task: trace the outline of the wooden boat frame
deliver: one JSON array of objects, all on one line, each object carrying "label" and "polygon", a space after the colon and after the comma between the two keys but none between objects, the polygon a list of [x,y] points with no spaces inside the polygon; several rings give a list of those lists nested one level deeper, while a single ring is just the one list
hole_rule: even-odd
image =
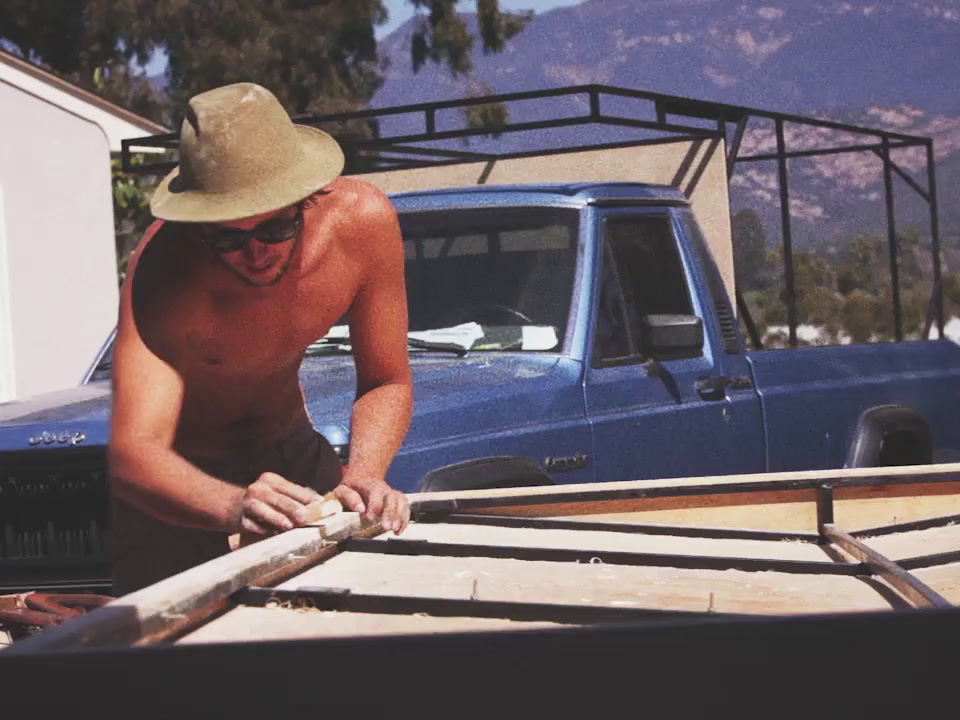
[{"label": "wooden boat frame", "polygon": [[[351,662],[381,652],[415,658],[417,672],[447,677],[446,690],[464,689],[469,669],[500,676],[506,666],[521,674],[539,662],[554,668],[553,681],[538,676],[543,685],[575,679],[585,689],[623,695],[624,668],[614,665],[617,656],[635,668],[638,648],[656,646],[663,666],[642,662],[651,681],[664,682],[657,695],[677,681],[664,675],[672,663],[690,663],[694,657],[717,657],[716,642],[734,642],[713,674],[722,678],[747,664],[767,681],[779,674],[757,664],[759,655],[778,666],[798,669],[799,659],[830,650],[816,645],[828,634],[859,658],[858,673],[927,668],[960,622],[960,610],[913,572],[960,562],[960,549],[890,560],[863,539],[945,527],[960,522],[960,463],[896,468],[871,468],[421,494],[410,497],[415,523],[457,525],[469,528],[522,528],[729,540],[786,541],[840,548],[854,560],[837,562],[436,542],[382,536],[380,524],[365,525],[355,513],[341,513],[314,525],[274,536],[177,575],[17,643],[0,654],[0,672],[26,672],[40,662],[68,668],[69,658],[85,657],[80,677],[124,667],[161,668],[205,695],[251,673],[247,661],[262,669],[277,661],[291,668],[282,685],[307,676],[290,664],[290,658],[352,658]],[[536,601],[525,602],[363,593],[348,587],[277,588],[283,581],[344,552],[410,556],[502,558],[554,563],[589,562],[617,565],[881,578],[899,597],[891,611],[760,616],[736,613],[605,606]],[[232,609],[273,606],[361,613],[487,618],[572,624],[584,627],[511,631],[391,634],[362,637],[177,645],[175,641]],[[754,528],[691,525],[706,511],[735,507],[756,509]],[[779,529],[778,509],[808,506],[816,521],[814,529]],[[869,525],[877,510],[855,517],[849,510],[880,501],[894,508],[900,521]],[[225,678],[204,685],[185,673],[199,661],[220,663]],[[863,649],[876,647],[878,637],[898,654],[926,648],[909,666],[890,660],[890,652],[872,656]],[[573,658],[587,652],[600,664],[585,671],[557,666],[558,656]],[[325,682],[337,676],[338,687],[360,689],[347,667],[324,671]],[[378,682],[410,680],[416,669],[395,667],[377,674]],[[159,679],[146,672],[137,674],[136,688],[158,687]],[[623,522],[664,516],[681,518],[681,523]],[[903,508],[920,499],[933,500],[912,514]],[[494,670],[488,665],[495,648],[505,653]],[[451,657],[460,662],[460,674],[449,677]],[[839,525],[836,515],[839,507],[853,522]],[[936,673],[921,679],[925,688]]]}]

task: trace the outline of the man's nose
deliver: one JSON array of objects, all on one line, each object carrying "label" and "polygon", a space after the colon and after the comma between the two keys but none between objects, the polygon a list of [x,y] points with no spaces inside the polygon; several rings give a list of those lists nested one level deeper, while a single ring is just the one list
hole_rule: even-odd
[{"label": "man's nose", "polygon": [[245,260],[253,264],[258,264],[262,262],[269,253],[269,247],[255,239],[251,239],[244,247],[243,251]]}]

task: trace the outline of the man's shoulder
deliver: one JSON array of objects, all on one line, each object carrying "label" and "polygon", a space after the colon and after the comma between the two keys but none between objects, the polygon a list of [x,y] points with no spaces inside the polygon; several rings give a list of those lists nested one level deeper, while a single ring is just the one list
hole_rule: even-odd
[{"label": "man's shoulder", "polygon": [[389,199],[382,191],[370,183],[352,177],[341,177],[330,186],[330,198],[337,209],[336,216],[336,235],[353,254],[360,253],[369,261],[394,244],[391,240],[400,240],[400,231],[397,213]]},{"label": "man's shoulder", "polygon": [[347,211],[351,219],[355,220],[362,217],[382,215],[391,216],[395,215],[395,211],[388,197],[378,188],[370,183],[354,177],[340,177],[329,186],[333,198],[337,205]]},{"label": "man's shoulder", "polygon": [[188,241],[181,225],[177,223],[170,223],[158,220],[151,224],[145,232],[131,259],[128,279],[132,279],[135,275],[141,279],[158,274],[166,276],[172,266],[182,268],[187,250]]},{"label": "man's shoulder", "polygon": [[166,312],[146,312],[151,308],[157,309],[178,307],[192,295],[197,294],[197,259],[182,224],[157,221],[151,225],[145,233],[131,260],[125,283],[130,285],[131,300],[135,308],[144,316],[159,320]]}]

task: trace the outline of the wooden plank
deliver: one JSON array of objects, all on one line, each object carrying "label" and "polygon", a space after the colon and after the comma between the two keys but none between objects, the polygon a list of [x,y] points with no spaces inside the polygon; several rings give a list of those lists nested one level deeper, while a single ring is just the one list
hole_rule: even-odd
[{"label": "wooden plank", "polygon": [[[760,505],[752,504],[752,495],[743,493],[740,499],[743,504],[707,505],[696,507],[653,509],[646,505],[644,510],[620,513],[606,512],[601,505],[595,512],[576,513],[577,520],[604,522],[647,523],[761,530],[784,532],[804,532],[811,533],[817,530],[815,505],[811,500],[813,495],[806,491],[808,496],[788,495],[785,502],[767,502]],[[736,502],[736,496],[724,496],[723,500]],[[513,516],[514,508],[505,511]]]},{"label": "wooden plank", "polygon": [[[603,503],[597,503],[589,515],[579,511],[587,509],[573,507],[578,519],[607,522],[654,523],[777,531],[782,532],[811,532],[817,530],[816,506],[809,491],[773,495],[750,493],[721,496],[700,496],[698,506],[687,502],[680,508],[677,502],[663,502],[659,499],[644,503],[632,503],[625,513],[606,513]],[[834,513],[837,524],[852,531],[904,522],[924,520],[960,512],[960,499],[955,482],[935,484],[900,485],[889,488],[879,487],[840,488],[835,491]],[[533,506],[523,513],[512,507],[503,509],[504,515],[539,516],[547,510],[543,507]]]},{"label": "wooden plank", "polygon": [[356,593],[524,602],[543,600],[556,603],[730,613],[788,614],[869,610],[888,610],[904,602],[872,580],[855,577],[795,575],[771,572],[755,573],[732,570],[688,570],[672,568],[615,566],[597,563],[558,563],[485,558],[459,558],[373,555],[344,552],[279,584],[278,588],[294,590],[303,587],[351,588]]},{"label": "wooden plank", "polygon": [[[817,529],[816,490],[798,488],[774,491],[731,492],[735,487],[725,487],[721,493],[696,495],[617,497],[615,493],[605,499],[545,503],[563,496],[536,497],[537,502],[529,505],[474,506],[475,499],[460,500],[451,494],[451,499],[459,505],[457,512],[522,517],[564,517],[577,516],[581,519],[605,522],[641,522],[708,526],[762,530],[810,532]],[[891,485],[838,487],[834,489],[834,507],[837,523],[852,529],[857,529],[940,516],[947,513],[960,511],[960,483],[951,481],[899,483]],[[484,504],[497,501],[492,497],[478,501]],[[670,492],[665,488],[657,488],[654,492]]]},{"label": "wooden plank", "polygon": [[[832,559],[819,545],[804,542],[731,539],[710,539],[661,535],[639,535],[600,531],[515,528],[464,524],[436,524],[412,523],[400,537],[404,540],[423,540],[433,542],[527,547],[694,555],[699,556],[765,558],[792,560],[827,561]],[[387,542],[396,536],[392,533],[385,533],[376,540]]]},{"label": "wooden plank", "polygon": [[900,523],[923,520],[960,513],[960,494],[955,493],[955,483],[931,484],[922,483],[913,487],[916,494],[907,491],[909,487],[899,486],[885,488],[881,486],[850,489],[840,488],[835,491],[835,516],[837,525],[851,531]]},{"label": "wooden plank", "polygon": [[954,607],[949,602],[920,580],[884,556],[838,528],[832,524],[824,524],[823,534],[833,543],[858,560],[868,565],[872,570],[917,607],[944,608]]},{"label": "wooden plank", "polygon": [[342,513],[328,519],[317,526],[300,528],[273,536],[202,564],[111,602],[87,614],[73,618],[56,627],[48,629],[12,646],[7,652],[36,652],[88,646],[143,644],[162,640],[191,626],[222,610],[232,593],[251,584],[266,583],[281,575],[292,573],[316,561],[321,554],[336,549],[336,541],[355,533],[365,527],[357,513]]},{"label": "wooden plank", "polygon": [[772,473],[762,473],[581,484],[575,485],[514,488],[449,492],[421,493],[409,496],[414,508],[438,500],[485,500],[490,507],[496,506],[498,500],[503,500],[506,507],[510,499],[521,498],[517,504],[523,505],[523,499],[541,496],[557,498],[554,502],[562,502],[565,496],[574,501],[581,500],[575,496],[620,493],[625,496],[634,491],[646,494],[656,490],[679,491],[684,489],[698,491],[710,488],[727,489],[740,487],[744,491],[753,490],[753,485],[761,485],[764,491],[788,490],[795,486],[812,487],[817,483],[830,482],[836,487],[878,480],[886,482],[921,482],[921,477],[928,480],[960,482],[960,463],[869,468],[850,468]]},{"label": "wooden plank", "polygon": [[915,576],[949,601],[960,606],[960,562],[947,565],[921,569],[911,571]]},{"label": "wooden plank", "polygon": [[[459,499],[457,512],[525,517],[565,517],[576,516],[593,520],[606,520],[612,516],[626,522],[647,522],[761,529],[812,530],[816,528],[814,501],[816,496],[814,489],[770,491],[708,493],[686,496],[606,498],[568,502],[538,502],[527,505],[493,505],[489,507],[463,504]],[[780,514],[771,514],[768,509],[781,510],[789,506],[788,512],[800,512],[804,517],[803,524],[783,525]],[[562,499],[563,494],[550,499]]]},{"label": "wooden plank", "polygon": [[215,619],[178,640],[176,644],[190,644],[220,642],[240,642],[295,639],[417,634],[421,633],[430,634],[456,632],[507,630],[511,631],[565,627],[557,623],[516,621],[486,618],[460,617],[401,616],[385,614],[308,610],[291,610],[274,608],[238,607]]}]

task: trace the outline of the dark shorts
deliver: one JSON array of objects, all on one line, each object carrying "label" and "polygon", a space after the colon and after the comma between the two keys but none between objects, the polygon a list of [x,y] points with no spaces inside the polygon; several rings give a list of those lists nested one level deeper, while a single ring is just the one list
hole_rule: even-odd
[{"label": "dark shorts", "polygon": [[[147,586],[228,552],[228,534],[171,525],[152,517],[130,504],[114,496],[111,500],[111,560],[113,579],[113,594],[118,597]],[[264,472],[274,472],[293,482],[310,487],[323,494],[335,487],[341,480],[341,464],[334,448],[306,421],[272,445],[242,456],[207,458],[187,457],[189,461],[208,474],[239,486],[248,486]]]}]

